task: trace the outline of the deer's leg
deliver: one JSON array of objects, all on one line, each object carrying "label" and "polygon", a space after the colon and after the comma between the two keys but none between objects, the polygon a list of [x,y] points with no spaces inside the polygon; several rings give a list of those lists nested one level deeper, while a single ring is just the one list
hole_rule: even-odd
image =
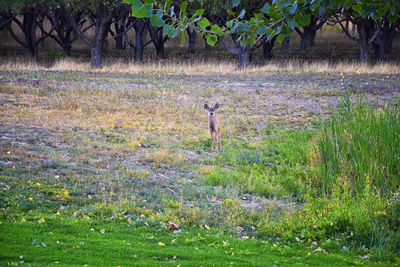
[{"label": "deer's leg", "polygon": [[217,139],[218,151],[222,150],[221,149],[221,133],[219,130],[217,134]]},{"label": "deer's leg", "polygon": [[210,132],[211,141],[212,145],[211,143],[212,149],[214,149],[214,135],[212,131],[210,129],[209,134]]}]

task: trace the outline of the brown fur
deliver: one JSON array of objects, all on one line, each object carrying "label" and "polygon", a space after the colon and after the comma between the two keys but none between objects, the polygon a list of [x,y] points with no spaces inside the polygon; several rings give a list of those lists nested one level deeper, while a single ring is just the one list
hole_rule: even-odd
[{"label": "brown fur", "polygon": [[209,107],[208,104],[205,104],[204,107],[208,112],[208,127],[212,143],[213,148],[217,147],[218,151],[220,151],[221,147],[221,126],[222,126],[220,118],[216,115],[215,114],[215,110],[219,108],[219,104],[217,102],[213,107]]}]

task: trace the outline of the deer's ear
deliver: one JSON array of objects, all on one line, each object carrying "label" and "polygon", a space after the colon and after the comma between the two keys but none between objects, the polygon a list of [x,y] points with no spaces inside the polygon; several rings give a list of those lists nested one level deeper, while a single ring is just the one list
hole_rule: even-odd
[{"label": "deer's ear", "polygon": [[207,103],[206,102],[204,105],[204,109],[207,109],[208,111],[209,107]]},{"label": "deer's ear", "polygon": [[216,103],[214,107],[214,109],[218,109],[219,107],[219,103]]}]

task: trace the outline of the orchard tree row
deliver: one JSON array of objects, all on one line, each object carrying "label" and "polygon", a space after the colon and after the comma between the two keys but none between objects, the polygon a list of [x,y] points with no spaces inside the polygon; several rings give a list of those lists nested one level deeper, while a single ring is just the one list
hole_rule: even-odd
[{"label": "orchard tree row", "polygon": [[[206,0],[167,1],[144,0],[1,0],[0,4],[0,30],[8,31],[14,40],[27,49],[34,58],[38,59],[38,45],[46,39],[51,38],[68,54],[71,50],[73,42],[80,38],[91,50],[91,68],[101,68],[101,54],[106,38],[113,38],[117,49],[124,49],[128,46],[134,47],[134,62],[141,62],[145,46],[153,44],[158,57],[164,57],[164,45],[168,39],[180,36],[182,43],[188,43],[189,52],[193,52],[196,36],[201,35],[207,44],[213,46],[219,41],[230,53],[237,55],[239,68],[246,67],[250,62],[252,53],[255,49],[262,47],[265,60],[271,58],[271,51],[276,42],[286,42],[291,34],[295,32],[300,36],[300,49],[305,49],[313,44],[316,33],[324,24],[339,25],[344,32],[359,48],[359,58],[361,63],[366,63],[373,57],[377,60],[382,60],[385,55],[391,52],[393,41],[400,24],[400,0],[275,0],[269,1],[247,0],[224,0],[220,1]],[[358,34],[353,34],[349,29],[349,25],[355,25]],[[370,47],[373,47],[374,54],[370,55]],[[19,28],[22,35],[14,32]],[[134,31],[135,35],[129,35],[129,31]]]}]

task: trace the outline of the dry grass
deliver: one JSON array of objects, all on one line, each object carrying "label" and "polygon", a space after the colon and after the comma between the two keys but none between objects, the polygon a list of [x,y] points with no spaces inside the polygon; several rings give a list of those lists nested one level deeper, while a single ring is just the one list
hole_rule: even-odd
[{"label": "dry grass", "polygon": [[157,149],[150,151],[147,152],[145,156],[147,160],[153,162],[157,164],[162,164],[175,165],[183,163],[185,161],[185,157],[182,155],[176,153],[176,152],[170,150],[170,149],[160,148],[162,149]]},{"label": "dry grass", "polygon": [[266,73],[316,74],[343,73],[372,74],[400,74],[400,65],[393,63],[381,63],[373,65],[366,65],[351,61],[332,64],[327,61],[322,61],[307,63],[298,60],[280,61],[272,61],[269,64],[257,66],[250,66],[243,70],[237,69],[235,62],[214,61],[176,62],[170,61],[166,63],[146,63],[140,64],[128,63],[118,60],[105,60],[103,69],[91,70],[89,62],[73,59],[63,59],[57,60],[52,66],[47,67],[25,59],[26,60],[9,60],[0,62],[0,69],[4,70],[23,71],[41,70],[62,71],[85,71],[142,74],[159,74],[208,75],[224,75],[228,74],[247,75],[262,75]]}]

